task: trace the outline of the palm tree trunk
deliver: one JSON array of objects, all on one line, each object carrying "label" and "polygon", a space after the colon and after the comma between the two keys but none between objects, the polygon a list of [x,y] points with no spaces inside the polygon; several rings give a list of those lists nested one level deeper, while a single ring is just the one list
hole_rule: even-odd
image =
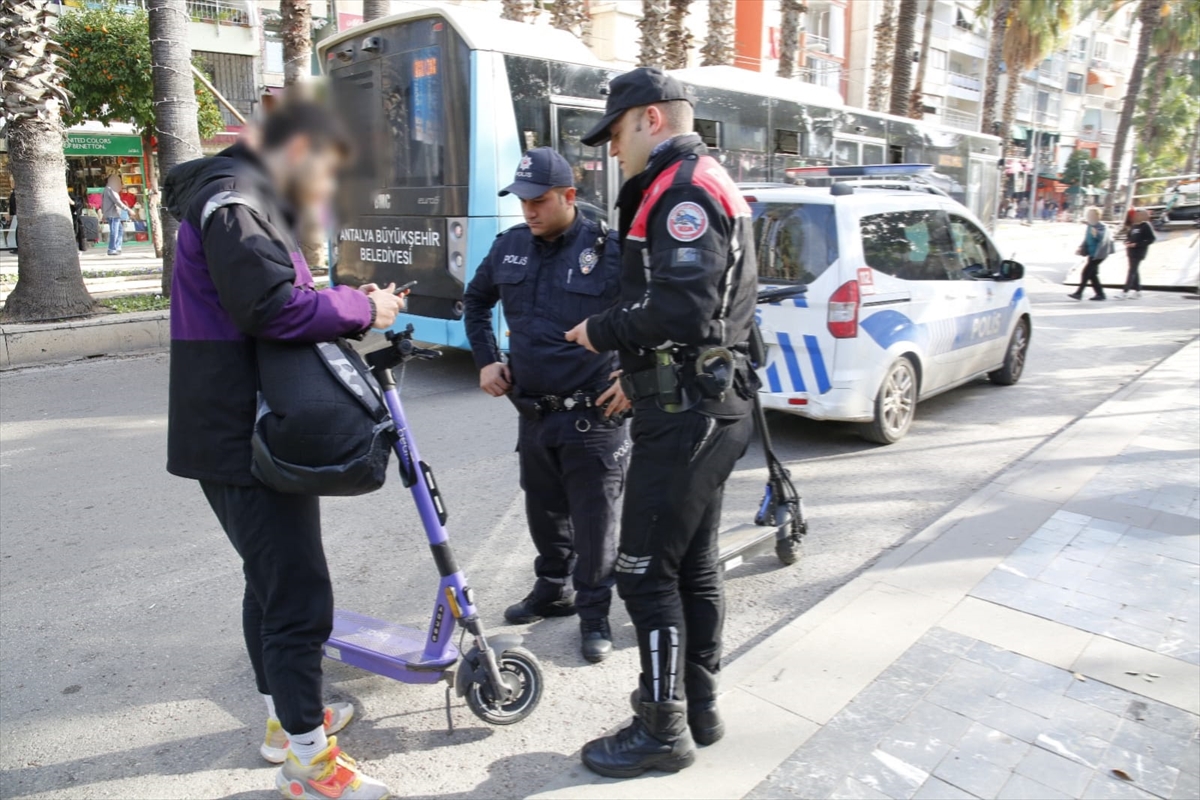
[{"label": "palm tree trunk", "polygon": [[551,10],[551,17],[550,21],[552,27],[572,33],[586,43],[590,37],[591,19],[587,7],[586,0],[556,0]]},{"label": "palm tree trunk", "polygon": [[1149,151],[1152,156],[1157,156],[1162,144],[1162,125],[1157,116],[1165,86],[1165,80],[1168,72],[1177,65],[1172,63],[1173,59],[1159,57],[1154,60],[1156,68],[1152,69],[1153,77],[1153,87],[1146,101],[1144,117],[1145,123],[1142,139],[1142,143]]},{"label": "palm tree trunk", "polygon": [[[991,26],[987,64],[986,86],[983,98],[980,129],[983,134],[995,134],[995,113],[999,88],[1005,34],[1013,0],[996,0]],[[1007,132],[1002,131],[1001,136],[1007,143],[1008,137]]]},{"label": "palm tree trunk", "polygon": [[91,313],[95,307],[82,278],[67,189],[61,109],[63,75],[54,38],[55,18],[42,0],[0,0],[0,58],[6,65],[0,83],[0,116],[11,120],[6,127],[10,168],[14,181],[18,212],[18,281],[0,316],[4,321],[35,321],[81,316]]},{"label": "palm tree trunk", "polygon": [[1105,216],[1111,218],[1114,211],[1116,200],[1116,191],[1120,182],[1126,147],[1137,103],[1141,90],[1154,32],[1160,22],[1164,0],[1141,0],[1139,19],[1141,26],[1136,57],[1128,81],[1114,146],[1108,188],[1108,195],[1105,202]]},{"label": "palm tree trunk", "polygon": [[[197,122],[198,107],[191,67],[192,54],[188,39],[190,22],[185,0],[149,0],[148,9],[152,59],[155,112],[155,134],[158,140],[158,165],[162,176],[181,163],[202,157]],[[163,263],[162,294],[169,297],[171,289],[178,221],[165,210],[160,210],[159,218],[163,234]]]},{"label": "palm tree trunk", "polygon": [[908,116],[919,120],[924,118],[924,95],[923,88],[926,74],[928,57],[932,37],[934,8],[937,0],[927,0],[921,47],[918,63],[917,73],[911,93]]},{"label": "palm tree trunk", "polygon": [[918,0],[900,0],[897,27],[895,56],[893,60],[892,79],[889,106],[889,113],[899,116],[904,116],[908,113],[912,78],[913,51],[915,44],[915,25]]},{"label": "palm tree trunk", "polygon": [[894,57],[896,38],[896,9],[895,0],[884,0],[881,16],[875,28],[875,51],[872,67],[872,82],[869,90],[868,101],[870,109],[874,111],[883,111],[887,104],[889,93],[891,66]]},{"label": "palm tree trunk", "polygon": [[280,0],[281,27],[284,53],[284,82],[286,88],[308,80],[312,74],[311,64],[312,56],[312,17],[310,0]]},{"label": "palm tree trunk", "polygon": [[709,0],[709,21],[707,38],[702,50],[702,66],[733,65],[736,51],[735,40],[735,8],[733,0]]},{"label": "palm tree trunk", "polygon": [[807,9],[802,0],[781,0],[781,17],[779,39],[779,62],[777,73],[779,77],[790,78],[794,76],[797,65],[799,38],[800,17]]},{"label": "palm tree trunk", "polygon": [[[363,19],[365,23],[391,14],[390,6],[391,6],[390,0],[363,0]],[[287,3],[287,0],[282,1]]]},{"label": "palm tree trunk", "polygon": [[1001,118],[1002,157],[1006,157],[1010,141],[1012,128],[1015,117],[1015,108],[1018,91],[1020,87],[1020,75],[1015,73],[1015,70],[1009,70],[1002,109]]},{"label": "palm tree trunk", "polygon": [[530,0],[502,0],[502,6],[501,19],[522,22],[530,21],[534,15],[533,9],[531,7]]},{"label": "palm tree trunk", "polygon": [[1183,174],[1191,174],[1196,172],[1197,162],[1200,157],[1200,118],[1198,118],[1194,129],[1192,135],[1191,145],[1188,150],[1187,159]]},{"label": "palm tree trunk", "polygon": [[640,39],[639,66],[648,66],[661,67],[665,64],[666,48],[664,33],[668,12],[667,0],[642,0],[642,16],[638,23],[641,34]]},{"label": "palm tree trunk", "polygon": [[666,69],[682,69],[687,67],[689,54],[692,46],[693,37],[686,23],[690,5],[693,0],[670,0],[666,21],[664,65]]}]

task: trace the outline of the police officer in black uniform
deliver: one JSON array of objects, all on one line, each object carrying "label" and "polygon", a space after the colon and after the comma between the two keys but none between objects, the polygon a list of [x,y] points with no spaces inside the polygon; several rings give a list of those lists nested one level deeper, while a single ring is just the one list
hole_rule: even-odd
[{"label": "police officer in black uniform", "polygon": [[632,449],[616,568],[618,588],[638,633],[642,674],[634,702],[636,716],[629,728],[586,744],[582,759],[590,769],[609,777],[632,777],[651,769],[678,771],[694,762],[694,740],[709,745],[724,734],[715,704],[724,610],[717,538],[724,484],[752,437],[752,399],[759,386],[746,357],[754,310],[757,275],[749,207],[725,171],[693,132],[692,98],[679,81],[654,68],[640,68],[612,80],[604,118],[582,141],[594,146],[607,140],[627,179],[618,199],[622,254],[621,303],[568,331],[567,337],[592,351],[618,350],[627,395],[633,402]]},{"label": "police officer in black uniform", "polygon": [[[587,353],[564,339],[564,331],[615,304],[619,289],[619,245],[606,229],[577,211],[573,175],[569,162],[549,147],[524,153],[512,184],[499,193],[519,196],[526,221],[500,234],[466,290],[464,319],[483,390],[494,397],[508,395],[520,413],[518,447],[521,485],[525,492],[527,520],[538,555],[535,563],[536,583],[530,595],[504,612],[507,620],[518,625],[547,617],[579,614],[584,658],[601,662],[612,650],[609,614],[613,582],[617,512],[630,447],[622,417],[628,406],[619,382],[614,353]],[[509,363],[504,363],[494,335],[492,308],[502,301],[509,334]]]}]

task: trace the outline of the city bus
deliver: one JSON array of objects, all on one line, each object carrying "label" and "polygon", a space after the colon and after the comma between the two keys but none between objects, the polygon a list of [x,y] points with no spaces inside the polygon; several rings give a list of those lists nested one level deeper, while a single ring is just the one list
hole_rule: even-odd
[{"label": "city bus", "polygon": [[[398,326],[413,325],[418,340],[458,348],[468,348],[462,317],[464,288],[498,234],[523,220],[518,198],[496,196],[509,181],[524,150],[553,145],[572,165],[582,211],[616,225],[615,201],[622,177],[606,149],[585,147],[579,140],[603,114],[608,82],[623,70],[598,60],[578,38],[564,31],[502,20],[481,11],[444,7],[405,12],[358,26],[323,41],[317,46],[333,105],[354,132],[359,154],[337,197],[334,283],[416,283]],[[707,67],[676,71],[697,95],[695,130],[738,183],[795,183],[789,171],[801,167],[864,164],[925,163],[934,165],[943,188],[988,224],[994,219],[1001,155],[999,138],[845,106],[834,90],[729,67]],[[505,321],[497,314],[497,341],[504,344]]]}]

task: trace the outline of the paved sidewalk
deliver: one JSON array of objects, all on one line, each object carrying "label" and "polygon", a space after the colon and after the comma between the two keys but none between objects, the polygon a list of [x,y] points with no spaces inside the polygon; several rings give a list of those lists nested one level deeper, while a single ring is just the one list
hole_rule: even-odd
[{"label": "paved sidewalk", "polygon": [[957,508],[725,669],[723,703],[730,731],[724,741],[704,750],[688,771],[621,782],[601,779],[577,765],[544,788],[536,797],[625,798],[1200,798],[1200,427],[1200,346],[1197,339],[1001,475]]}]

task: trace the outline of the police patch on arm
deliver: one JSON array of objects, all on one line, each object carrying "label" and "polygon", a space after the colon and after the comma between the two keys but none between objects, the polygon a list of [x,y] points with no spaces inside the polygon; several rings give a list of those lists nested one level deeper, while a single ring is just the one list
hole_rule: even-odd
[{"label": "police patch on arm", "polygon": [[708,229],[709,221],[707,213],[704,208],[695,202],[685,201],[677,204],[668,212],[666,224],[667,231],[671,237],[681,242],[692,242],[702,237]]}]

